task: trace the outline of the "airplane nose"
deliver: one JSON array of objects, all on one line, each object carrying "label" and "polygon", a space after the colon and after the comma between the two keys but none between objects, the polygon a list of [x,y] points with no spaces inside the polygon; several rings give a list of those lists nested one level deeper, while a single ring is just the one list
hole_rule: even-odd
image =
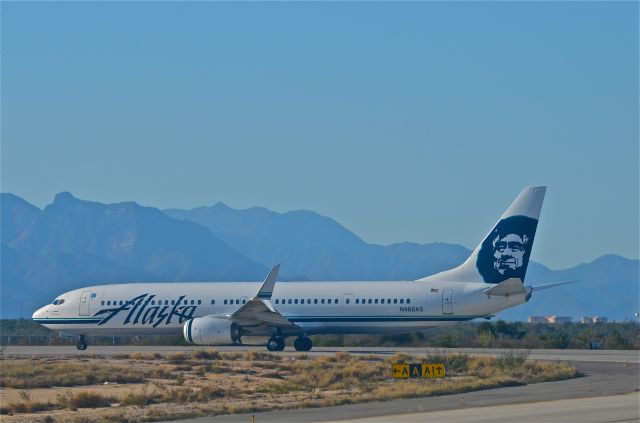
[{"label": "airplane nose", "polygon": [[46,306],[35,311],[32,316],[32,319],[40,318],[44,316],[46,308]]}]

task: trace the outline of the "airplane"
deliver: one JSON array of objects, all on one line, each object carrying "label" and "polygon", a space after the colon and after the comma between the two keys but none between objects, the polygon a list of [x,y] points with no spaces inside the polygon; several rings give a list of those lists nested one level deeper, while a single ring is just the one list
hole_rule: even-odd
[{"label": "airplane", "polygon": [[523,285],[546,188],[540,186],[525,188],[467,260],[456,268],[412,281],[350,281],[276,282],[280,265],[275,265],[263,282],[130,283],[91,286],[66,292],[33,314],[32,319],[45,327],[76,337],[78,350],[87,349],[87,336],[132,336],[182,334],[188,343],[199,345],[219,345],[242,344],[244,338],[267,337],[266,348],[270,351],[283,351],[287,337],[295,337],[293,344],[296,351],[311,351],[313,334],[375,334],[409,332],[481,318],[490,319],[500,311],[529,301],[533,292],[573,282],[561,282],[534,287]]}]

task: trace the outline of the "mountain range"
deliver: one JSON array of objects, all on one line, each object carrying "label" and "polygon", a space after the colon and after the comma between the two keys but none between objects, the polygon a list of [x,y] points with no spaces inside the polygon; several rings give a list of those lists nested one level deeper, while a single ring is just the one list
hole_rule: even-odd
[{"label": "mountain range", "polygon": [[[57,195],[52,203],[41,210],[14,194],[3,193],[0,198],[1,284],[0,317],[30,316],[33,310],[50,301],[59,293],[90,284],[139,281],[237,281],[262,279],[271,265],[284,262],[282,280],[412,280],[457,266],[471,253],[463,246],[445,243],[376,245],[367,243],[334,220],[311,211],[294,211],[278,213],[260,207],[238,210],[221,203],[189,210],[143,207],[134,202],[106,204],[81,200],[64,191]],[[632,317],[639,308],[639,262],[614,255],[605,255],[591,262],[563,270],[552,270],[538,263],[530,263],[526,283],[580,280],[574,284],[535,293],[528,303],[501,313],[498,317],[509,320],[524,320],[531,315],[599,315],[618,320]]]}]

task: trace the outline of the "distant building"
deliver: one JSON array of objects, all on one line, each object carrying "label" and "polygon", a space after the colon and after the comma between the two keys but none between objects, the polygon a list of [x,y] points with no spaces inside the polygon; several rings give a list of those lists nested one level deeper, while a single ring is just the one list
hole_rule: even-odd
[{"label": "distant building", "polygon": [[573,319],[569,316],[548,316],[547,318],[549,323],[553,323],[557,324],[564,323],[570,323]]},{"label": "distant building", "polygon": [[[528,323],[552,323],[556,324],[561,323],[571,323],[573,317],[567,316],[528,316]],[[588,317],[586,318],[590,319],[592,318]]]},{"label": "distant building", "polygon": [[585,316],[581,318],[581,323],[586,324],[604,323],[608,322],[608,318],[603,316]]}]

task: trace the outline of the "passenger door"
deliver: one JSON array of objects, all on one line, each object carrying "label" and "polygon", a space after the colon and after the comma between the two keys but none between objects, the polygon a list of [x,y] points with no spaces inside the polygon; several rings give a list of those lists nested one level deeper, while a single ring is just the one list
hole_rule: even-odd
[{"label": "passenger door", "polygon": [[86,316],[90,315],[90,304],[91,292],[89,291],[82,291],[81,293],[79,309],[79,315],[82,316]]}]

